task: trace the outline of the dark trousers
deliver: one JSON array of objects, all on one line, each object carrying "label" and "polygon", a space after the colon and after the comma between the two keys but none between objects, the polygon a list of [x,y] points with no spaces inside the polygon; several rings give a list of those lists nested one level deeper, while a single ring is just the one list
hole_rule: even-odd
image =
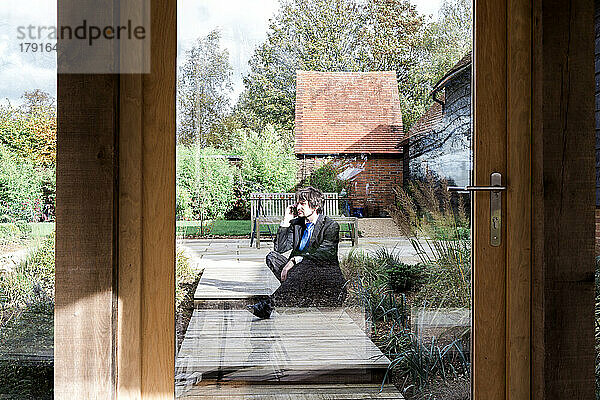
[{"label": "dark trousers", "polygon": [[288,261],[288,258],[281,254],[272,250],[266,257],[266,263],[270,270],[273,272],[277,279],[281,282],[281,272],[285,266]]},{"label": "dark trousers", "polygon": [[272,296],[275,304],[296,307],[319,306],[340,306],[344,301],[346,294],[345,281],[338,264],[326,265],[319,264],[305,259],[293,267],[289,272],[285,281],[281,282],[281,272],[289,259],[278,252],[272,251],[266,256],[266,264],[282,284]]}]

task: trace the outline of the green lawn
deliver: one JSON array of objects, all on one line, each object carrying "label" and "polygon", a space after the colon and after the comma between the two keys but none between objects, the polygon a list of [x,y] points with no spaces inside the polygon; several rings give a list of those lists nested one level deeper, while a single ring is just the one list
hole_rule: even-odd
[{"label": "green lawn", "polygon": [[32,244],[42,240],[54,231],[54,222],[49,222],[47,223],[0,223],[0,245],[12,245],[16,244],[20,246],[27,244]]},{"label": "green lawn", "polygon": [[[210,235],[225,236],[240,236],[249,235],[250,231],[250,220],[233,220],[229,221],[225,220],[215,220],[217,221],[204,222],[204,226],[203,235],[206,236]],[[177,221],[176,226],[176,233],[178,236],[189,237],[200,236],[200,221]]]},{"label": "green lawn", "polygon": [[41,238],[46,236],[50,234],[54,231],[55,227],[55,223],[53,222],[45,222],[41,223],[30,223],[30,224],[32,228],[32,233],[31,231],[32,238]]}]

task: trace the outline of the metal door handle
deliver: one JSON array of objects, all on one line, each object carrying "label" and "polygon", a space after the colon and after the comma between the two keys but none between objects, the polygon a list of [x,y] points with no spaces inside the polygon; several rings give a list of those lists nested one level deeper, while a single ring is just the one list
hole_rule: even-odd
[{"label": "metal door handle", "polygon": [[449,191],[465,192],[478,191],[493,191],[491,192],[503,191],[507,189],[506,187],[502,186],[466,186],[462,187],[456,186],[448,186],[447,189]]},{"label": "metal door handle", "polygon": [[490,245],[496,247],[500,246],[501,242],[501,213],[502,199],[501,192],[507,190],[506,186],[502,186],[502,177],[500,173],[495,172],[490,175],[490,186],[466,186],[462,187],[454,186],[450,186],[446,189],[449,191],[465,192],[480,191],[490,191]]}]

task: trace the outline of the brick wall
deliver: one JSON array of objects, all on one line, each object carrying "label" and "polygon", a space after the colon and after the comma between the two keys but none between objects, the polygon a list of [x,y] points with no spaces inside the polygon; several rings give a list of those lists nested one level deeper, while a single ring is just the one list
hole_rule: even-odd
[{"label": "brick wall", "polygon": [[393,185],[401,185],[403,180],[403,159],[401,155],[337,156],[330,157],[322,156],[303,156],[298,156],[298,177],[299,181],[309,176],[311,172],[330,161],[342,166],[342,169],[356,167],[364,170],[351,179],[350,189],[348,195],[352,207],[364,207],[367,217],[378,217],[387,216],[386,208],[394,201]]}]

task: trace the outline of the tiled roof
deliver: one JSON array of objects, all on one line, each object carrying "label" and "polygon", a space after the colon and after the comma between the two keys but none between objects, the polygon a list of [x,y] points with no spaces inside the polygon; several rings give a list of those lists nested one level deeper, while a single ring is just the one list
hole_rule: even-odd
[{"label": "tiled roof", "polygon": [[471,66],[472,60],[472,52],[470,51],[460,60],[437,82],[432,91],[432,93],[438,91],[443,87],[458,73]]},{"label": "tiled roof", "polygon": [[402,152],[394,146],[403,138],[402,119],[396,74],[394,71],[357,73],[351,72],[331,72],[297,71],[295,125],[295,154],[392,153],[397,155]]},{"label": "tiled roof", "polygon": [[[408,134],[400,141],[397,147],[399,147],[407,143],[407,140],[411,139],[415,139],[421,136],[429,134],[442,119],[442,105],[435,101],[426,112],[420,117],[418,121],[413,124],[409,130]],[[458,74],[470,66],[472,62],[472,52],[470,51],[463,56],[436,84],[432,92],[433,93],[440,90]],[[444,101],[444,93],[438,93],[435,97],[442,102]]]},{"label": "tiled roof", "polygon": [[[405,138],[400,142],[400,145],[405,144],[408,139],[415,139],[421,136],[431,133],[432,129],[434,128],[441,122],[443,114],[442,111],[442,106],[439,102],[434,102],[424,114],[420,117],[418,121],[413,124]],[[441,95],[439,100],[443,101],[445,96]]]}]

